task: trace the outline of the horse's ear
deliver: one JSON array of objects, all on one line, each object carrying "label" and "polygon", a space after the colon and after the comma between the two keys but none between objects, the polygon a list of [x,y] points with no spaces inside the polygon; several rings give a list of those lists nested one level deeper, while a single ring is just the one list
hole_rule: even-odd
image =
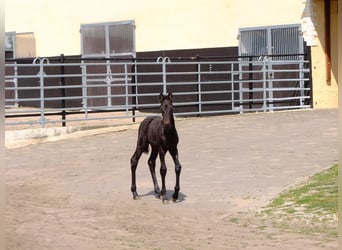
[{"label": "horse's ear", "polygon": [[162,102],[164,100],[164,96],[163,93],[160,93],[159,97],[159,101]]},{"label": "horse's ear", "polygon": [[172,102],[173,100],[173,96],[172,92],[169,92],[168,95],[169,100]]}]

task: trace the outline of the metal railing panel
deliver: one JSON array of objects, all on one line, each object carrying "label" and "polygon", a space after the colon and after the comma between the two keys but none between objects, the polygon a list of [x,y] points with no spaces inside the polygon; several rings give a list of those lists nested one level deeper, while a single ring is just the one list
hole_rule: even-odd
[{"label": "metal railing panel", "polygon": [[[7,93],[5,102],[13,105],[6,105],[6,125],[29,125],[38,124],[43,127],[49,124],[67,123],[81,121],[106,120],[122,118],[130,118],[134,121],[136,117],[142,117],[158,111],[159,107],[158,100],[158,93],[172,91],[175,97],[176,116],[220,114],[251,112],[270,112],[276,110],[309,108],[311,101],[310,75],[309,61],[303,60],[301,55],[298,60],[275,61],[267,60],[267,57],[257,57],[262,60],[236,60],[179,61],[168,58],[159,58],[153,62],[140,60],[113,61],[107,60],[95,62],[86,60],[70,63],[52,62],[47,59],[35,59],[33,63],[6,63],[6,80],[5,92]],[[25,121],[24,118],[31,114],[38,119]],[[89,116],[96,113],[96,118]]]}]

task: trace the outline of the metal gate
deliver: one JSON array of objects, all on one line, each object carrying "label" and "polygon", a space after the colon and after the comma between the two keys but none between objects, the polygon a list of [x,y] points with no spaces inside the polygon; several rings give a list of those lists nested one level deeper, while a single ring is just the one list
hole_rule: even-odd
[{"label": "metal gate", "polygon": [[[247,67],[250,71],[248,76],[244,76],[240,74],[240,79],[253,79],[253,83],[249,82],[240,84],[240,102],[245,104],[240,106],[240,109],[245,111],[258,109],[262,108],[265,111],[272,111],[282,107],[291,97],[291,102],[295,102],[294,104],[300,106],[305,104],[305,92],[295,93],[300,89],[304,89],[305,85],[304,56],[304,43],[301,31],[300,24],[290,25],[272,26],[252,28],[241,28],[239,31],[239,56],[242,56],[241,61],[246,63],[240,63],[240,71],[243,72]],[[293,96],[299,97],[294,99]],[[247,105],[245,101],[249,101]]]}]

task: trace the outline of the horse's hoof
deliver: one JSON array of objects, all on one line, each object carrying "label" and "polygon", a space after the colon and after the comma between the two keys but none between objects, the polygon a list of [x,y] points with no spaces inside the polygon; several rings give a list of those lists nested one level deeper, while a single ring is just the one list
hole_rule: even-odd
[{"label": "horse's hoof", "polygon": [[138,196],[133,196],[133,199],[136,200],[140,200],[140,197]]},{"label": "horse's hoof", "polygon": [[163,199],[162,202],[164,204],[169,204],[169,201],[167,199]]},{"label": "horse's hoof", "polygon": [[178,198],[178,194],[173,194],[172,197],[173,202],[175,203],[176,202]]}]

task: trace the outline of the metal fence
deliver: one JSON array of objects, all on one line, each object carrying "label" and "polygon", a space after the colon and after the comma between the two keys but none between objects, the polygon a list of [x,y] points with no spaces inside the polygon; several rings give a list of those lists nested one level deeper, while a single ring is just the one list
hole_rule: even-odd
[{"label": "metal fence", "polygon": [[[43,127],[49,124],[65,126],[73,122],[107,119],[128,118],[134,121],[138,117],[142,117],[152,112],[159,112],[158,96],[160,92],[172,91],[175,97],[175,116],[193,116],[234,113],[255,112],[269,112],[281,110],[311,108],[311,98],[310,61],[304,59],[304,55],[299,55],[297,60],[276,61],[268,57],[258,57],[258,61],[251,57],[242,59],[238,58],[171,58],[165,57],[140,59],[136,58],[120,59],[95,59],[87,60],[80,58],[68,58],[63,56],[56,58],[37,58],[33,60],[12,61],[6,62],[5,91],[5,106],[5,125],[37,125]],[[93,112],[97,114],[96,118],[90,116]]]}]

